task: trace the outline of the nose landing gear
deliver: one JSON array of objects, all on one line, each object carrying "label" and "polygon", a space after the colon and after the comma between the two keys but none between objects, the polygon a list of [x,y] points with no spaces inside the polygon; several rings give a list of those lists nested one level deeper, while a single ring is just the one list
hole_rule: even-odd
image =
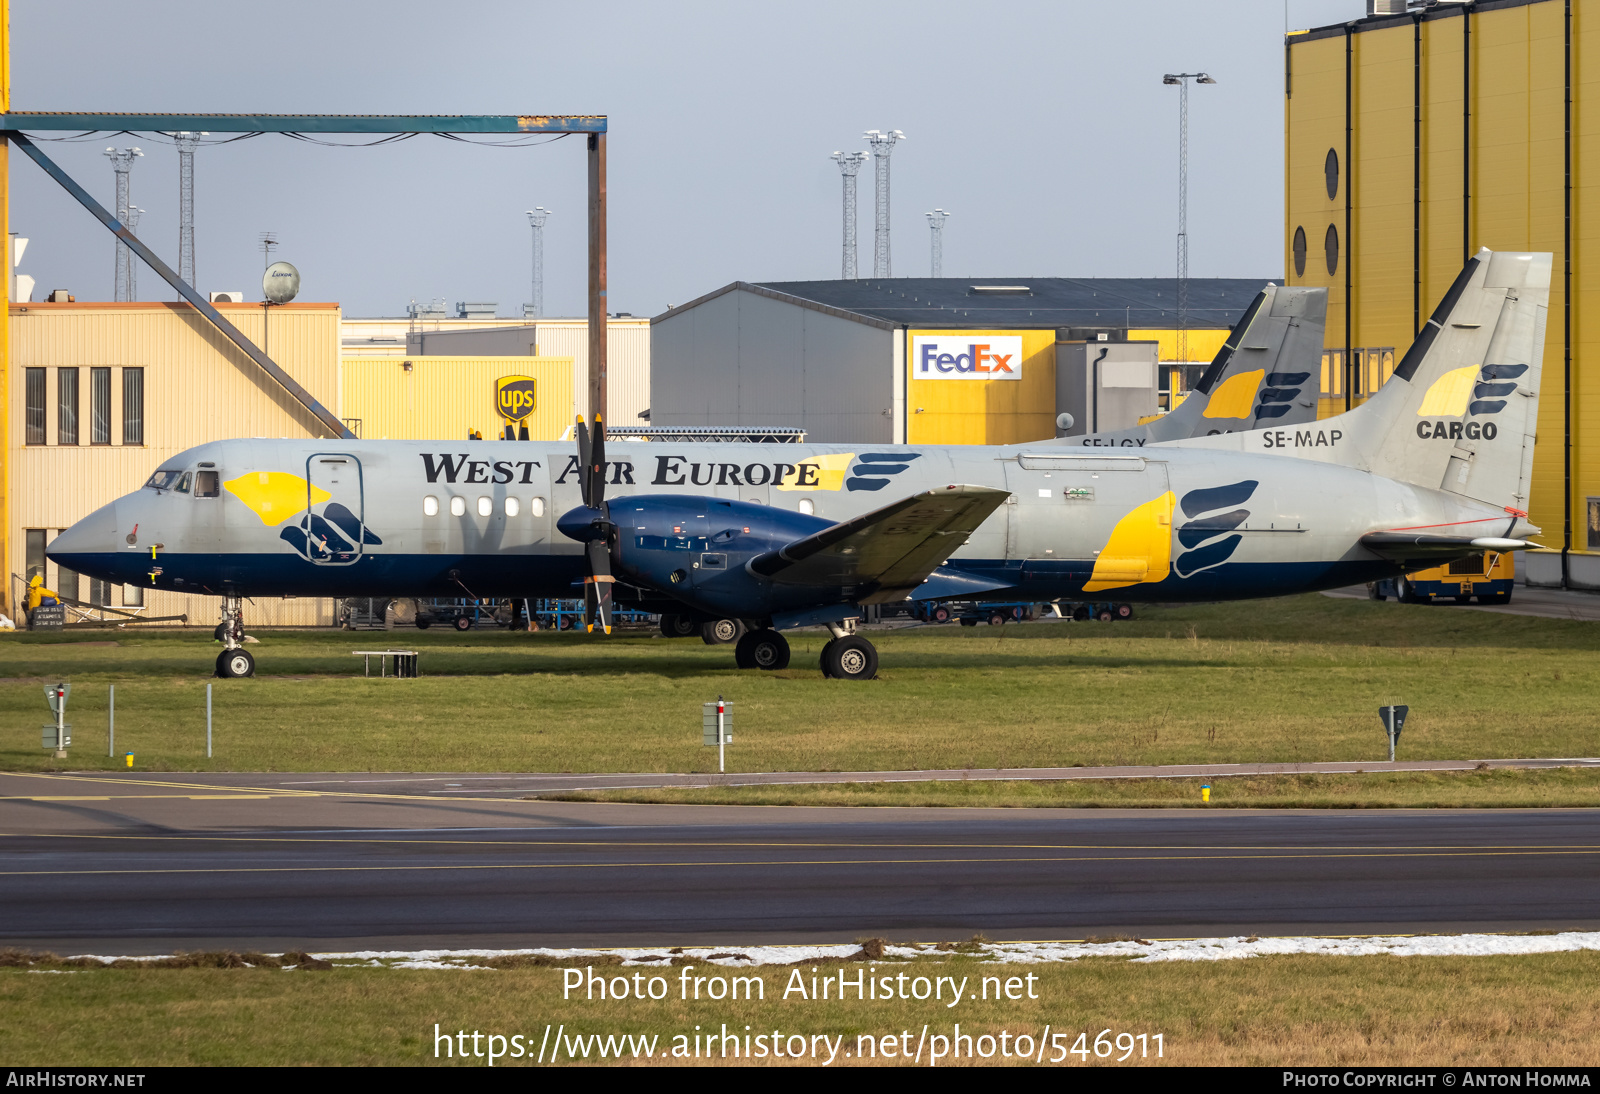
[{"label": "nose landing gear", "polygon": [[255,665],[253,656],[243,648],[242,598],[234,595],[224,595],[222,599],[222,621],[216,632],[224,645],[223,652],[217,656],[215,674],[218,678],[240,678],[253,676]]}]

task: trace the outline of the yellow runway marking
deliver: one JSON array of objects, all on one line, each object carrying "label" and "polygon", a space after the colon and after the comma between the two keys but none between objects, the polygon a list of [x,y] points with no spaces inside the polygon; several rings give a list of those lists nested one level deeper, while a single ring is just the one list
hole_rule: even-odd
[{"label": "yellow runway marking", "polygon": [[32,801],[36,802],[67,801],[183,800],[199,801],[206,800],[244,800],[253,801],[274,799],[274,795],[251,791],[230,794],[191,795],[163,794],[102,796],[0,796],[0,801]]},{"label": "yellow runway marking", "polygon": [[[148,787],[211,791],[225,790],[229,788],[206,784],[163,780],[115,778],[28,772],[0,772],[2,777],[33,778],[80,783],[109,783],[120,786],[141,788]],[[256,787],[238,787],[239,792],[288,797],[319,797],[324,795],[318,792]]]},{"label": "yellow runway marking", "polygon": [[[789,860],[547,863],[273,867],[248,867],[0,871],[0,877],[50,876],[297,873],[352,872],[425,872],[434,871],[758,867],[819,866],[947,865],[995,863],[993,856],[982,858],[922,858]],[[1445,854],[1417,854],[1401,853],[1320,855],[1316,856],[1283,855],[1129,856],[1030,856],[997,860],[1006,863],[1107,863],[1161,861],[1202,862],[1227,861],[1272,861],[1346,859],[1519,857],[1592,854],[1596,851],[1498,851]]]}]

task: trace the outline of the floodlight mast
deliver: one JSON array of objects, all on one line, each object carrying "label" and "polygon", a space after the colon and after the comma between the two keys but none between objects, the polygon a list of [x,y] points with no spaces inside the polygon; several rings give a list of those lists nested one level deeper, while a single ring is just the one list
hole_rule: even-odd
[{"label": "floodlight mast", "polygon": [[943,277],[942,266],[942,239],[944,222],[951,215],[941,208],[937,208],[932,212],[925,214],[928,220],[931,238],[930,242],[931,276],[936,279]]},{"label": "floodlight mast", "polygon": [[901,130],[884,131],[870,130],[863,135],[870,145],[874,161],[875,201],[874,278],[891,278],[890,231],[890,156],[897,141],[907,139]]},{"label": "floodlight mast", "polygon": [[[137,263],[133,261],[133,257],[130,250],[128,258],[127,277],[128,301],[137,301]],[[130,204],[128,208],[124,222],[130,233],[136,233],[140,218],[145,210]]]},{"label": "floodlight mast", "polygon": [[843,230],[841,280],[853,280],[857,278],[858,203],[857,198],[857,176],[868,154],[859,151],[846,154],[836,150],[831,156],[840,166],[843,190]]},{"label": "floodlight mast", "polygon": [[[104,154],[111,160],[115,175],[115,218],[126,226],[130,197],[130,173],[133,160],[144,155],[139,148],[124,149],[119,152],[113,147],[107,147]],[[114,301],[130,301],[130,285],[132,265],[132,254],[126,243],[119,241],[115,246]]]},{"label": "floodlight mast", "polygon": [[553,211],[537,205],[534,209],[526,211],[532,232],[532,277],[531,316],[535,318],[543,317],[544,270],[543,251],[543,231],[546,221]]},{"label": "floodlight mast", "polygon": [[194,153],[201,139],[209,134],[203,132],[179,131],[172,134],[179,154],[180,219],[179,230],[179,277],[191,285],[195,283],[194,190]]},{"label": "floodlight mast", "polygon": [[1177,245],[1177,343],[1175,357],[1179,364],[1186,364],[1188,360],[1187,336],[1188,288],[1187,207],[1187,160],[1188,88],[1190,79],[1201,84],[1216,84],[1216,80],[1204,72],[1164,74],[1163,85],[1176,85],[1180,87],[1179,148],[1179,189]]}]

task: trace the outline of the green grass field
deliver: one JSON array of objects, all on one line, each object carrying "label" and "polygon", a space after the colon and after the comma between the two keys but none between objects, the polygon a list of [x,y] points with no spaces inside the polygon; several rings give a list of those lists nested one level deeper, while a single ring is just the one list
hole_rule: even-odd
[{"label": "green grass field", "polygon": [[[602,637],[542,632],[261,632],[257,679],[215,682],[215,758],[204,758],[204,693],[217,648],[207,630],[71,631],[57,637],[0,635],[0,769],[40,770],[120,767],[124,750],[145,770],[705,771],[715,766],[715,751],[700,746],[700,703],[722,695],[737,704],[730,770],[826,770],[1383,759],[1387,751],[1375,709],[1393,701],[1412,706],[1400,752],[1409,759],[1600,755],[1600,726],[1592,700],[1600,683],[1600,627],[1587,623],[1308,596],[1237,604],[1142,608],[1135,622],[919,628],[873,634],[883,657],[879,679],[864,684],[824,680],[815,666],[825,633],[795,633],[793,666],[779,674],[736,670],[730,649],[637,634]],[[47,716],[41,683],[70,679],[74,746],[67,762],[54,762],[38,744]],[[362,679],[354,649],[390,645],[421,649],[422,680]],[[106,692],[117,691],[117,761],[106,758]]]},{"label": "green grass field", "polygon": [[[978,978],[1035,976],[1035,999],[964,1001],[953,1010],[938,1002],[782,999],[791,970],[698,967],[696,974],[763,975],[765,1001],[682,1001],[676,995],[677,970],[645,970],[673,978],[665,1001],[563,999],[561,969],[430,971],[336,968],[326,971],[236,968],[0,970],[0,1057],[12,1066],[301,1065],[461,1065],[460,1057],[435,1058],[435,1025],[450,1033],[520,1035],[532,1056],[548,1024],[573,1037],[615,1034],[655,1036],[656,1054],[642,1066],[708,1061],[659,1059],[678,1034],[751,1028],[756,1033],[844,1038],[835,1066],[857,1063],[858,1037],[908,1034],[913,1047],[926,1024],[931,1035],[980,1035],[1062,1033],[1060,1066],[1085,1066],[1070,1050],[1080,1033],[1091,1064],[1114,1062],[1091,1055],[1097,1033],[1146,1035],[1147,1060],[1135,1054],[1122,1065],[1590,1065],[1600,1038],[1600,1016],[1591,987],[1600,971],[1600,953],[1580,952],[1529,956],[1460,958],[1276,956],[1233,961],[1142,964],[1107,957],[1053,965],[997,965],[958,958],[913,968],[919,973]],[[994,1056],[960,1063],[1013,1063]],[[528,1065],[525,1058],[500,1060],[501,1066]],[[1154,1035],[1160,1033],[1163,1056],[1156,1060]],[[754,1063],[813,1065],[769,1058]],[[601,1062],[591,1040],[589,1063]],[[839,969],[823,963],[819,976]]]}]

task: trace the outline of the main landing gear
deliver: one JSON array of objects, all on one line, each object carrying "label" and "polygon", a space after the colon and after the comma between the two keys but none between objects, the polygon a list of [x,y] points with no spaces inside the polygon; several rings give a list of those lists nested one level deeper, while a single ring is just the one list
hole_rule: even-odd
[{"label": "main landing gear", "polygon": [[215,633],[225,646],[216,661],[215,675],[220,678],[240,678],[253,676],[255,665],[253,656],[243,648],[242,598],[234,595],[224,595],[222,599],[222,621]]},{"label": "main landing gear", "polygon": [[[852,680],[868,680],[875,677],[878,666],[878,655],[874,646],[866,639],[855,633],[852,620],[845,623],[827,624],[834,637],[823,648],[819,662],[824,676],[835,679]],[[790,665],[791,649],[784,636],[772,628],[760,628],[746,632],[738,641],[735,653],[736,664],[743,669],[756,668],[771,671],[782,670]]]}]

